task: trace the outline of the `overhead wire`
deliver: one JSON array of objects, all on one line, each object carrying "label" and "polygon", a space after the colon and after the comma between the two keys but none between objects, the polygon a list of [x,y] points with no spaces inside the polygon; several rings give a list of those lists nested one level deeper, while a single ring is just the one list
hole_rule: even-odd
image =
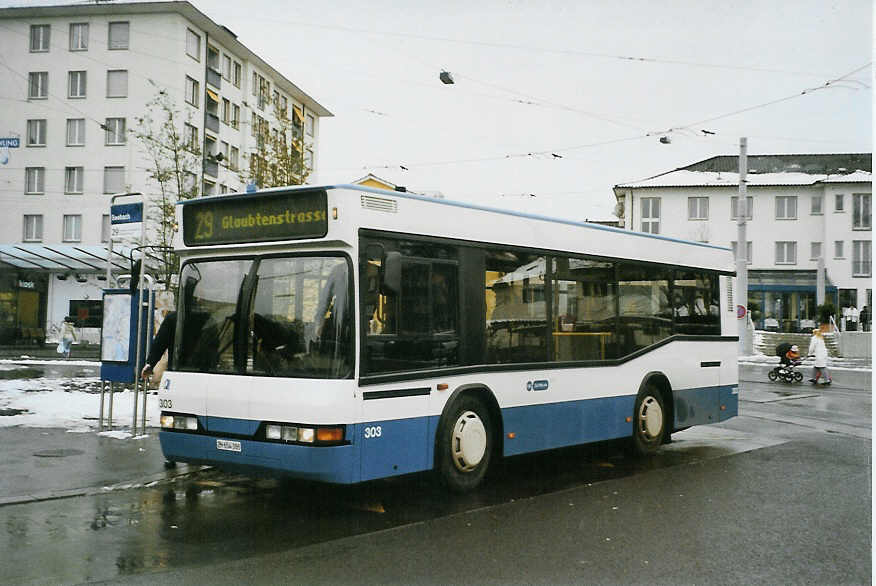
[{"label": "overhead wire", "polygon": [[[533,52],[615,60],[640,63],[651,63],[731,70],[813,77],[823,75],[812,71],[800,71],[751,66],[710,63],[636,55],[627,55],[572,49],[559,49],[502,42],[475,40],[400,32],[368,29],[295,20],[285,20],[269,19],[272,24],[282,23],[328,30],[335,30],[352,33],[450,43],[475,46],[510,49]],[[268,20],[246,16],[250,20]]]},{"label": "overhead wire", "polygon": [[512,153],[503,155],[427,162],[386,164],[380,165],[366,165],[346,168],[348,169],[394,169],[402,167],[406,170],[413,167],[417,168],[475,163],[532,157],[554,153],[563,153],[576,150],[642,139],[675,132],[694,131],[693,127],[732,116],[771,106],[808,95],[819,89],[824,89],[861,71],[870,66],[872,62],[868,63],[836,78],[830,80],[821,86],[811,87],[791,95],[746,107],[698,121],[686,124],[674,126],[662,131],[648,132],[642,135],[631,136],[566,147],[557,147],[545,150],[522,153]]}]

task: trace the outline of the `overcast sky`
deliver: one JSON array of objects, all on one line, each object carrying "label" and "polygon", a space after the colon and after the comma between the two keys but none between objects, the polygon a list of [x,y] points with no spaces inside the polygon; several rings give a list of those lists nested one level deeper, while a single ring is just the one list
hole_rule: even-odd
[{"label": "overcast sky", "polygon": [[[334,114],[321,122],[319,182],[350,182],[370,172],[411,189],[441,191],[448,198],[582,219],[608,219],[614,206],[613,185],[675,169],[717,154],[738,154],[739,136],[748,136],[750,154],[872,152],[872,107],[873,7],[868,0],[630,1],[469,1],[333,0],[293,3],[278,0],[202,1],[193,3],[215,21],[233,30],[243,42]],[[442,68],[452,73],[455,85],[443,85],[438,78]],[[771,102],[778,102],[733,115],[728,114]],[[37,2],[0,2],[6,6]]]}]

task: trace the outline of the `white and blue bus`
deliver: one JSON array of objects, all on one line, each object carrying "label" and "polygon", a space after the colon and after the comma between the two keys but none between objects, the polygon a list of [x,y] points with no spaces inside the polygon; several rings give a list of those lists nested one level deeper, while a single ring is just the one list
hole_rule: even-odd
[{"label": "white and blue bus", "polygon": [[636,453],[651,454],[675,432],[694,425],[721,422],[738,413],[737,334],[733,297],[734,263],[730,249],[619,229],[353,185],[284,188],[181,202],[176,248],[181,260],[176,330],[169,365],[160,385],[161,443],[166,460],[212,465],[222,469],[346,484],[434,469],[448,487],[459,492],[476,487],[496,458],[624,437]]}]

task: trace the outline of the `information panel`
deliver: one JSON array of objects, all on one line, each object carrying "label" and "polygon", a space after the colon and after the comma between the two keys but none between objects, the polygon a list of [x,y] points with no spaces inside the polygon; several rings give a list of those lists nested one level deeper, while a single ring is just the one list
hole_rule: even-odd
[{"label": "information panel", "polygon": [[193,200],[183,204],[183,239],[187,246],[257,242],[324,237],[327,232],[327,196],[325,190],[305,190],[262,194],[233,196],[225,198]]},{"label": "information panel", "polygon": [[103,300],[103,322],[101,344],[101,362],[128,362],[130,358],[131,314],[132,301],[130,293],[106,293]]}]

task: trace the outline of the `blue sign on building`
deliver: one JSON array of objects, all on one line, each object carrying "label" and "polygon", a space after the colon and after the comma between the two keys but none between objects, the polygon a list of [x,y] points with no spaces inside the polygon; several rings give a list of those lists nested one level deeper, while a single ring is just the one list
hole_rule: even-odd
[{"label": "blue sign on building", "polygon": [[0,148],[20,148],[20,138],[16,137],[7,137],[5,138],[0,138]]}]

